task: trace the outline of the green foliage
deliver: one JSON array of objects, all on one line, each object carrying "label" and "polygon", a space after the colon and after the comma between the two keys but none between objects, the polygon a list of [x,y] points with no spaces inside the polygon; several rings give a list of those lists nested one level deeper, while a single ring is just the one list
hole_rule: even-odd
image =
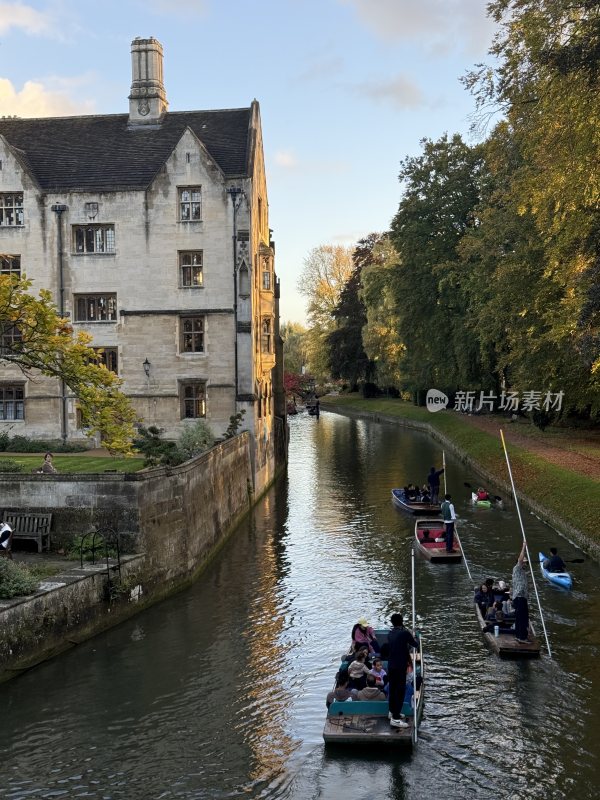
[{"label": "green foliage", "polygon": [[144,465],[148,467],[160,465],[174,466],[179,464],[186,460],[186,456],[178,449],[177,445],[174,441],[162,439],[162,434],[163,430],[151,425],[147,428],[140,426],[138,430],[138,435],[133,444],[136,449],[144,455]]},{"label": "green foliage", "polygon": [[18,473],[23,472],[23,466],[13,459],[0,459],[0,473]]},{"label": "green foliage", "polygon": [[65,442],[61,440],[42,440],[32,439],[25,436],[17,435],[10,437],[6,431],[0,434],[0,451],[8,452],[29,453],[62,452],[66,453],[71,452],[84,452],[88,449],[85,445],[81,444]]},{"label": "green foliage", "polygon": [[60,317],[48,290],[41,290],[37,298],[28,293],[32,285],[30,280],[12,275],[0,275],[0,323],[18,334],[2,347],[1,361],[15,365],[27,374],[34,369],[47,376],[63,380],[77,398],[78,404],[91,432],[100,432],[104,446],[112,453],[129,453],[134,432],[135,413],[128,398],[120,390],[121,380],[98,361],[97,355],[90,347],[92,336],[84,331],[75,332],[69,321]]},{"label": "green foliage", "polygon": [[[107,551],[104,536],[100,533],[96,534],[95,541],[92,534],[89,533],[74,537],[67,553],[67,558],[75,561],[79,560],[83,554],[83,561],[90,561],[101,562],[106,559]],[[108,558],[117,558],[117,550],[112,544],[108,544]]]},{"label": "green foliage", "polygon": [[206,421],[202,419],[198,419],[192,423],[187,424],[181,434],[178,441],[178,450],[185,455],[187,460],[210,448],[214,442],[214,435],[210,427]]},{"label": "green foliage", "polygon": [[36,591],[39,581],[37,577],[31,574],[29,570],[24,566],[4,557],[0,557],[0,598],[5,599],[32,594]]},{"label": "green foliage", "polygon": [[243,418],[247,410],[243,409],[234,415],[230,416],[229,424],[227,430],[225,431],[224,438],[231,438],[236,435],[243,422]]},{"label": "green foliage", "polygon": [[298,323],[290,322],[281,324],[280,333],[283,343],[283,349],[285,370],[290,373],[301,374],[303,368],[307,362],[307,345],[306,343],[307,331],[306,327]]}]

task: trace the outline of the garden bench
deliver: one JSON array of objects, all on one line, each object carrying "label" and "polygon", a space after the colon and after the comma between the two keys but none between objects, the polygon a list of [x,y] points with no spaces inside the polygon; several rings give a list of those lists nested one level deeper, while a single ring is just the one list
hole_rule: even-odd
[{"label": "garden bench", "polygon": [[46,551],[50,549],[50,531],[52,514],[32,513],[13,511],[5,511],[3,515],[3,521],[10,525],[13,530],[13,542],[20,539],[30,539],[36,541],[38,546],[38,552],[42,552],[44,536],[46,539]]}]

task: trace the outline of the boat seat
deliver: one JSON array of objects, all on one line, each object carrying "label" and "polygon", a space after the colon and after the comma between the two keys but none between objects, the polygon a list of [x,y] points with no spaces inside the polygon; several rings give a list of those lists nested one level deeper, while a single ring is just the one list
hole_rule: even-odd
[{"label": "boat seat", "polygon": [[[389,709],[389,705],[387,701],[367,701],[355,700],[342,702],[334,700],[328,710],[328,717],[347,716],[353,715],[370,716],[388,716]],[[402,709],[402,713],[407,717],[413,716],[413,710],[411,706],[405,703]]]}]

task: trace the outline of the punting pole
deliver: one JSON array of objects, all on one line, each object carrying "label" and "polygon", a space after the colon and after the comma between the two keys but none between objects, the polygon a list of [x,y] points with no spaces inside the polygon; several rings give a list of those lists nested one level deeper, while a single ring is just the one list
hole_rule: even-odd
[{"label": "punting pole", "polygon": [[448,493],[447,492],[446,468],[445,457],[445,451],[443,451],[443,462],[444,490],[444,494]]},{"label": "punting pole", "polygon": [[[417,728],[418,723],[417,712],[417,697],[416,693],[417,689],[417,655],[415,650],[413,660],[413,737],[415,745],[418,737]],[[416,635],[416,612],[415,589],[415,552],[413,546],[411,550],[412,593],[412,623],[413,635]]]},{"label": "punting pole", "polygon": [[[471,582],[472,584],[473,580],[469,567],[468,562],[466,558],[460,537],[456,531],[456,538],[458,542],[463,558],[464,563]],[[444,494],[448,493],[447,492],[446,469],[445,455],[445,451],[443,451],[443,465],[444,473],[443,471],[444,481]],[[455,530],[457,529],[456,522],[455,524]]]},{"label": "punting pole", "polygon": [[463,548],[461,539],[456,530],[456,522],[455,524],[456,538],[458,541],[459,545],[463,558],[464,563],[470,580],[473,584],[473,579],[471,574],[466,556]]},{"label": "punting pole", "polygon": [[526,552],[539,611],[549,657],[552,658],[552,654],[542,609],[529,550],[527,544],[524,526],[521,514],[509,458],[502,429],[500,429],[500,434],[510,479],[512,490]]}]

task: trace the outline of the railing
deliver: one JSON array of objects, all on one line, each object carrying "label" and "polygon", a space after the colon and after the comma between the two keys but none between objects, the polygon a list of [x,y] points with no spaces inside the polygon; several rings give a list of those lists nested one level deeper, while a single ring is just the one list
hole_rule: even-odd
[{"label": "railing", "polygon": [[97,552],[101,553],[103,548],[106,566],[107,582],[108,580],[107,591],[109,602],[112,596],[111,568],[109,550],[115,549],[116,553],[116,567],[119,577],[119,585],[122,579],[121,570],[120,545],[120,534],[111,527],[95,528],[82,536],[79,547],[80,557],[80,565],[83,570],[84,552],[91,536],[91,564],[95,565]]}]

